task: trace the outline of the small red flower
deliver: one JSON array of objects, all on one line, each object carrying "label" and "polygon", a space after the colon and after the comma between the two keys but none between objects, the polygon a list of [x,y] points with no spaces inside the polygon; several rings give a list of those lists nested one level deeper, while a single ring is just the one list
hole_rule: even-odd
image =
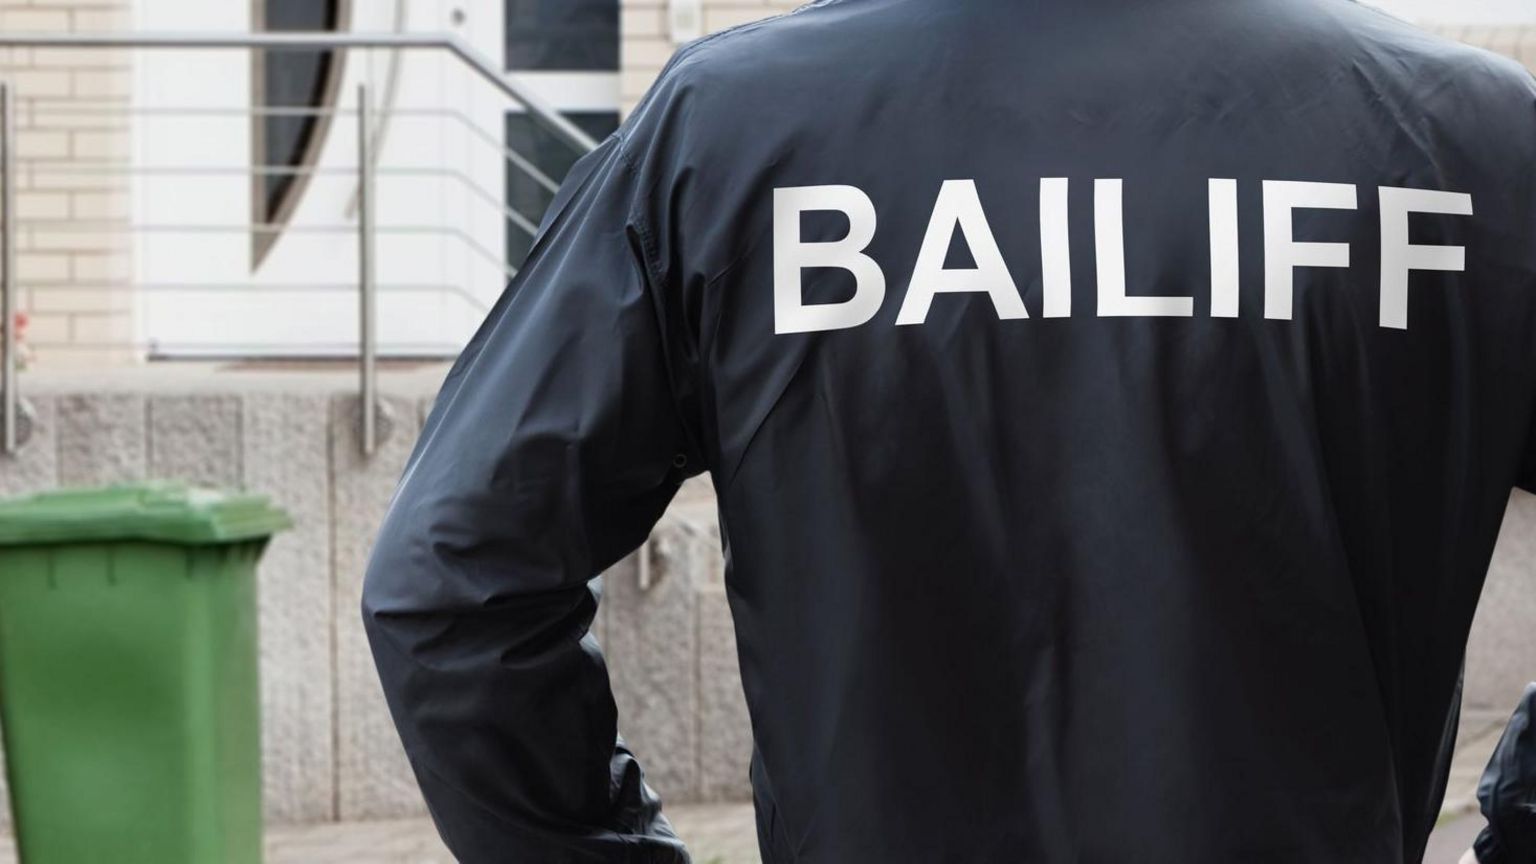
[{"label": "small red flower", "polygon": [[[20,368],[26,368],[31,357],[31,353],[26,343],[26,338],[30,320],[28,314],[23,311],[17,311],[14,316],[14,324],[17,343],[19,364]],[[4,333],[5,325],[3,319],[0,319],[0,333]]]}]

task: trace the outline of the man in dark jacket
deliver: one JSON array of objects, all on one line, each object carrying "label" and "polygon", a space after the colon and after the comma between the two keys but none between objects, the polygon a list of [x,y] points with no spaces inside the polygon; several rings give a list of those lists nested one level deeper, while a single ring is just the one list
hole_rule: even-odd
[{"label": "man in dark jacket", "polygon": [[622,129],[572,170],[522,270],[449,375],[384,523],[363,598],[367,625],[392,711],[440,831],[463,862],[682,862],[688,860],[622,739],[599,647],[588,632],[599,594],[588,581],[641,543],[685,477],[708,470],[719,497],[731,603],[755,742],[751,771],[765,861],[844,864],[1029,862],[1399,864],[1420,859],[1441,803],[1464,644],[1512,485],[1536,488],[1536,82],[1515,63],[1432,37],[1349,0],[827,0],[685,46]]},{"label": "man in dark jacket", "polygon": [[1479,784],[1478,795],[1482,813],[1487,822],[1465,864],[1536,864],[1536,684],[1531,684],[1503,735]]}]

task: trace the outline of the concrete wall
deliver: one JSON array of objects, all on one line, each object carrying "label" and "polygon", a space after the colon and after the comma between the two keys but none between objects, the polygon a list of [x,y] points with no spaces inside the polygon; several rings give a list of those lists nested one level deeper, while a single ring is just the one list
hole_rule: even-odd
[{"label": "concrete wall", "polygon": [[[129,179],[124,173],[101,170],[104,163],[126,164],[131,148],[127,129],[132,57],[128,52],[49,49],[0,49],[0,79],[9,80],[18,95],[17,215],[20,226],[17,263],[22,306],[30,315],[29,339],[54,365],[82,365],[131,360],[135,355],[126,344],[134,338],[129,244],[125,228],[130,214]],[[132,22],[132,0],[0,0],[0,32],[93,32],[126,30]]]},{"label": "concrete wall", "polygon": [[[30,381],[29,399],[36,413],[33,436],[16,459],[0,457],[0,496],[74,485],[166,478],[267,492],[295,515],[297,527],[274,541],[260,569],[261,665],[267,814],[273,823],[374,819],[422,814],[423,807],[384,706],[357,612],[363,567],[378,523],[436,389],[441,367],[385,379],[391,432],[376,455],[365,459],[356,441],[357,401],[345,376],[202,374],[150,369],[92,380]],[[681,498],[648,547],[650,586],[641,587],[637,555],[608,573],[597,631],[608,656],[624,736],[644,761],[655,786],[671,801],[745,799],[750,742],[725,597],[709,488],[693,485]]]},{"label": "concrete wall", "polygon": [[1536,496],[1517,492],[1512,498],[1477,613],[1469,644],[1464,699],[1469,708],[1511,712],[1527,683],[1536,681]]}]

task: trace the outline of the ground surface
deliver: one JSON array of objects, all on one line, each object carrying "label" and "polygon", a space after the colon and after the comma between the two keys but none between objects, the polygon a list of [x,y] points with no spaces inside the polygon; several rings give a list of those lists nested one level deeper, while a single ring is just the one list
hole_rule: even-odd
[{"label": "ground surface", "polygon": [[[359,825],[347,825],[273,831],[268,846],[267,864],[453,864],[453,857],[443,848],[429,822],[422,820]],[[669,808],[672,820],[691,850],[696,864],[759,864],[751,805],[708,805]]]},{"label": "ground surface", "polygon": [[[430,822],[425,819],[277,828],[268,833],[266,864],[454,864],[454,860],[440,842]],[[667,811],[692,852],[696,864],[759,864],[752,808],[747,804],[682,806]],[[0,838],[0,864],[17,864],[14,849],[7,838]]]}]

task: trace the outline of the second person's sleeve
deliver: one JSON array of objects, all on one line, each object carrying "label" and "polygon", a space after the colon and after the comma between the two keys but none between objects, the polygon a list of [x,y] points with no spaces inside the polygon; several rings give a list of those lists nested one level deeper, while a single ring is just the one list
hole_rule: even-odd
[{"label": "second person's sleeve", "polygon": [[1521,704],[1512,717],[1479,785],[1478,796],[1483,814],[1490,823],[1477,840],[1475,850],[1480,864],[1536,864],[1536,683],[1526,690]]}]

